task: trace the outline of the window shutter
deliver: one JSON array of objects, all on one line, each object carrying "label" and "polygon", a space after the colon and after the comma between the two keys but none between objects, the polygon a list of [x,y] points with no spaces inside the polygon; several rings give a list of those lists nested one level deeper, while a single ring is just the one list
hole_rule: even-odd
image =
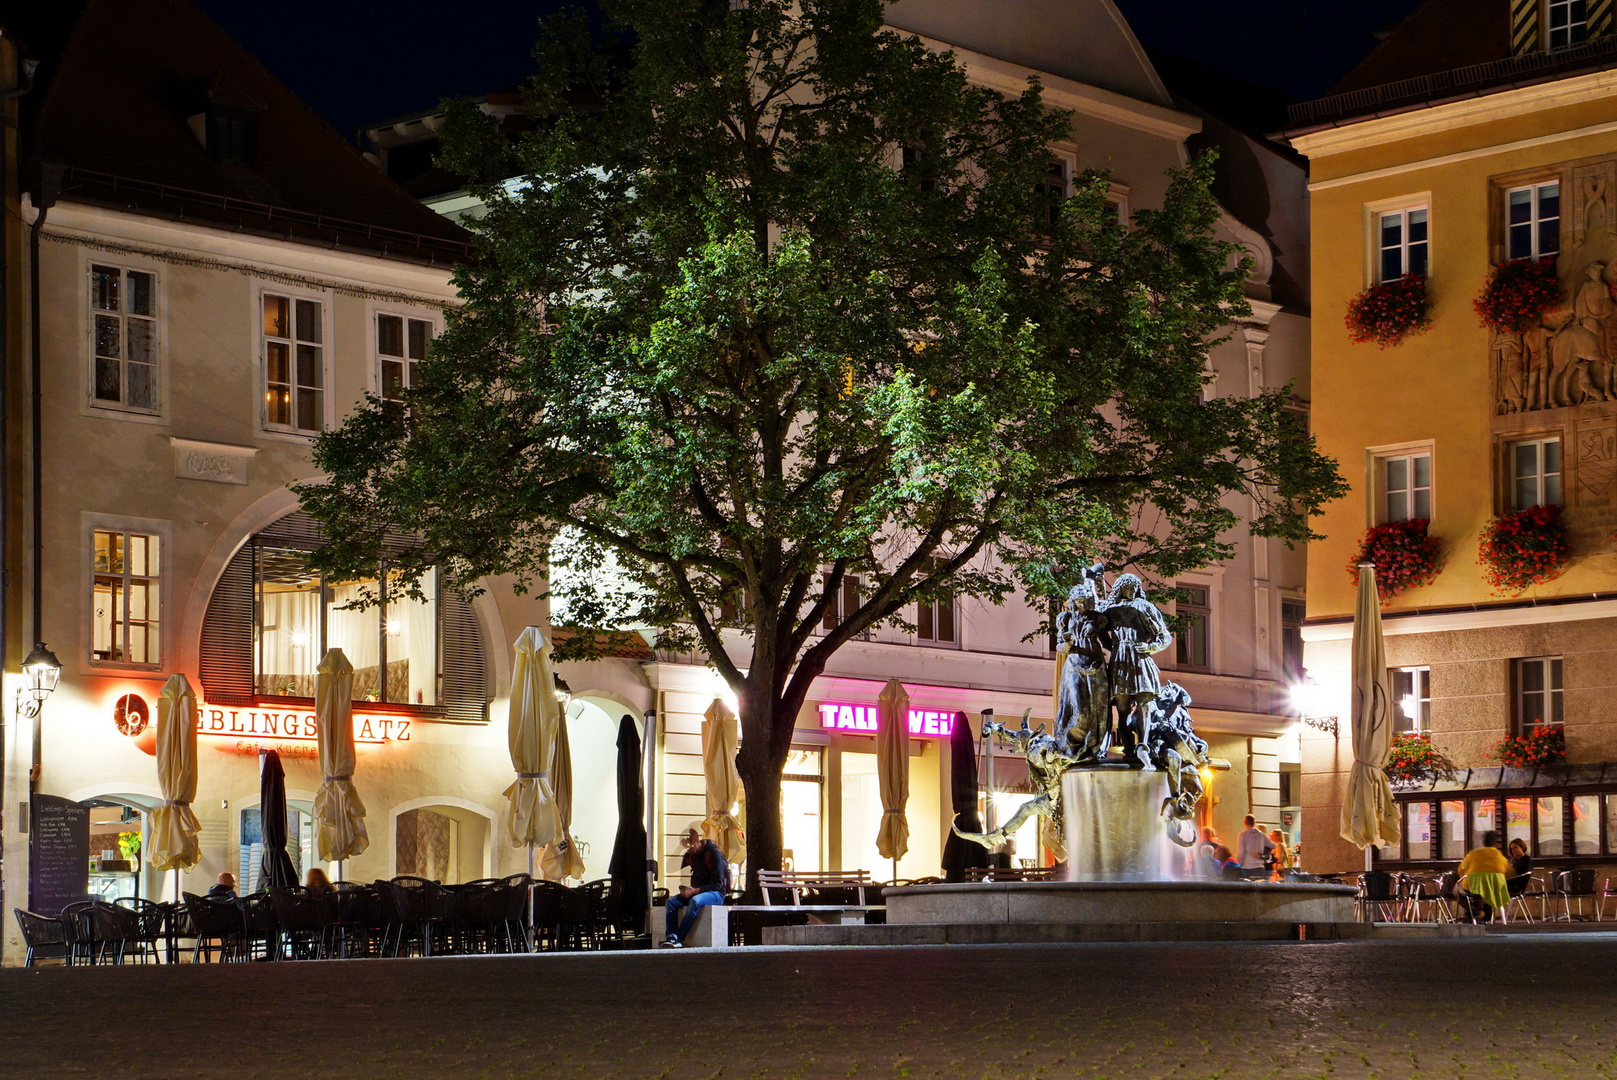
[{"label": "window shutter", "polygon": [[1540,46],[1540,23],[1542,0],[1511,0],[1510,22],[1511,28],[1511,55],[1519,55],[1537,50]]},{"label": "window shutter", "polygon": [[254,694],[254,547],[246,543],[228,563],[211,596],[202,627],[199,675],[205,700],[218,704],[250,704]]},{"label": "window shutter", "polygon": [[490,694],[487,653],[479,621],[473,608],[459,597],[445,592],[438,599],[442,629],[442,702],[445,715],[451,719],[487,722]]},{"label": "window shutter", "polygon": [[1587,6],[1587,21],[1588,37],[1594,38],[1611,34],[1613,27],[1613,0],[1590,0]]}]

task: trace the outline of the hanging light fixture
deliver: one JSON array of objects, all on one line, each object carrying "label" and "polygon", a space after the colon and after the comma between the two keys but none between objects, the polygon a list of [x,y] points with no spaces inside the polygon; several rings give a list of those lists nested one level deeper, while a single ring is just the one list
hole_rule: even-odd
[{"label": "hanging light fixture", "polygon": [[24,660],[22,667],[25,682],[17,691],[16,709],[18,717],[31,718],[38,716],[45,700],[55,690],[61,671],[61,663],[54,653],[42,642],[38,642]]}]

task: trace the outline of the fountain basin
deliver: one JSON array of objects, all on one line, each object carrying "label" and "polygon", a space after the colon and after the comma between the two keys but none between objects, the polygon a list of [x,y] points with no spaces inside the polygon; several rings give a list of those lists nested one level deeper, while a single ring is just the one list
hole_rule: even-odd
[{"label": "fountain basin", "polygon": [[887,924],[1081,924],[1270,922],[1292,924],[1353,922],[1353,886],[1318,883],[1207,881],[1055,881],[1049,882],[981,882],[905,886],[884,890]]}]

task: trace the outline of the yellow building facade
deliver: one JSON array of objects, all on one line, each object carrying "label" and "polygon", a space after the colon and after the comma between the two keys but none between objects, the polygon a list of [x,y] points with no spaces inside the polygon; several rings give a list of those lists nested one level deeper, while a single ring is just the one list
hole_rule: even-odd
[{"label": "yellow building facade", "polygon": [[[1312,430],[1354,489],[1320,518],[1308,561],[1302,793],[1305,868],[1318,872],[1362,869],[1365,855],[1338,835],[1341,798],[1351,760],[1348,677],[1355,588],[1350,572],[1369,529],[1393,520],[1426,518],[1440,551],[1435,579],[1383,600],[1395,731],[1425,734],[1454,769],[1397,789],[1405,826],[1402,844],[1376,853],[1389,868],[1438,868],[1485,841],[1522,839],[1535,859],[1551,867],[1596,865],[1617,850],[1617,322],[1617,43],[1610,35],[1610,4],[1568,29],[1564,5],[1500,3],[1471,10],[1501,24],[1465,67],[1419,71],[1293,108],[1290,142],[1309,159],[1313,257]],[[1559,574],[1518,592],[1491,586],[1478,549],[1490,522],[1535,505],[1559,505],[1569,550]],[[1344,318],[1351,302],[1373,286],[1411,272],[1426,274],[1430,326],[1387,348],[1353,341]],[[1496,264],[1553,257],[1560,300],[1518,332],[1483,327],[1474,304]],[[1504,739],[1560,728],[1566,761],[1537,768],[1505,768],[1495,750]],[[1381,78],[1400,74],[1392,60],[1419,44],[1395,33],[1363,66]],[[1444,5],[1428,4],[1399,33],[1440,33]]]}]

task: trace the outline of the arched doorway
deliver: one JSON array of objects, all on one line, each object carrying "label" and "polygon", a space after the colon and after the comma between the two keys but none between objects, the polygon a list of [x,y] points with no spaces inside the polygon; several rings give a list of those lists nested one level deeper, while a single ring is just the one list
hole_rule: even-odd
[{"label": "arched doorway", "polygon": [[638,730],[643,731],[643,724],[636,710],[608,697],[586,693],[573,696],[566,713],[572,766],[572,837],[584,860],[586,881],[607,877],[618,825],[617,737],[622,716],[629,715],[635,722]]},{"label": "arched doorway", "polygon": [[494,815],[487,807],[448,796],[419,798],[397,806],[391,811],[392,824],[393,872],[394,876],[414,876],[451,884],[493,876]]}]

